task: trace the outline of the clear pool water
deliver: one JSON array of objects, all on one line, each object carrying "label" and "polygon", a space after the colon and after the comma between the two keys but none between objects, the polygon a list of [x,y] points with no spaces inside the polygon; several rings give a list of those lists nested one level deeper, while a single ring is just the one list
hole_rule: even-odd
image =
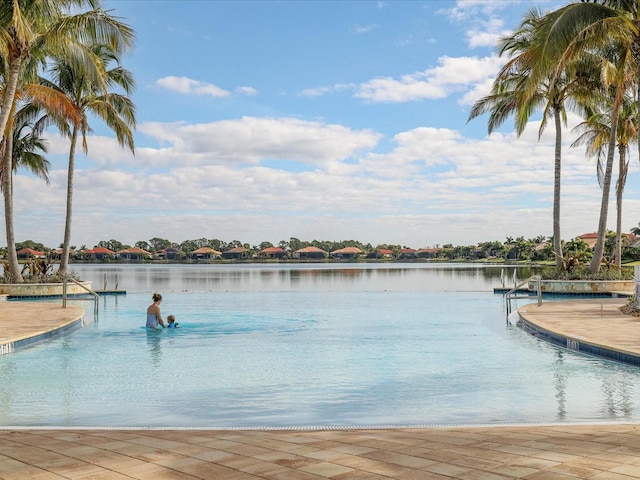
[{"label": "clear pool water", "polygon": [[[500,286],[500,270],[474,266],[337,266],[309,267],[205,266],[77,267],[81,277],[94,280],[94,288],[101,288],[105,272],[112,288],[115,272],[128,295],[101,297],[97,321],[93,321],[90,303],[84,303],[90,325],[70,335],[0,358],[0,425],[10,426],[287,427],[322,426],[364,426],[538,422],[638,421],[640,369],[582,355],[541,342],[506,321],[503,297],[492,293],[492,286]],[[163,293],[162,313],[176,315],[181,329],[152,332],[143,328],[146,307],[154,290]]]}]

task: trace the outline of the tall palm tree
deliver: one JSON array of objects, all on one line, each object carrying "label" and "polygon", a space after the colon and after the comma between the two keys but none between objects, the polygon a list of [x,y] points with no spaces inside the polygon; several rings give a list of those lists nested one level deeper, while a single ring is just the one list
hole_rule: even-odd
[{"label": "tall palm tree", "polygon": [[[110,45],[114,51],[121,51],[130,47],[133,42],[133,32],[130,27],[120,22],[100,8],[102,0],[8,0],[0,3],[0,52],[7,66],[7,80],[0,113],[0,131],[4,131],[14,101],[19,79],[25,62],[33,56],[44,62],[51,55],[65,55],[73,48],[78,54],[84,46],[97,43]],[[90,60],[90,56],[84,56],[84,67],[96,69]],[[80,11],[88,7],[89,11]]]},{"label": "tall palm tree", "polygon": [[[63,131],[69,131],[70,142],[67,184],[66,214],[62,256],[59,271],[66,274],[68,265],[71,237],[73,193],[73,183],[75,167],[75,153],[79,136],[81,136],[83,153],[88,153],[87,135],[91,130],[88,121],[88,114],[101,118],[116,135],[119,145],[128,147],[134,153],[134,142],[131,130],[136,125],[134,104],[128,96],[136,86],[133,75],[119,64],[119,55],[107,45],[95,45],[91,48],[95,58],[99,59],[103,67],[103,74],[100,79],[94,79],[87,75],[84,69],[64,58],[56,58],[50,71],[53,84],[71,100],[81,120],[71,125],[70,129],[63,128]],[[120,88],[125,94],[107,91],[112,88]],[[112,63],[116,64],[114,68],[109,68]]]},{"label": "tall palm tree", "polygon": [[[11,129],[11,135],[6,135],[0,143],[0,152],[2,152],[2,175],[10,177],[21,167],[27,168],[35,175],[42,178],[49,184],[49,162],[40,152],[47,153],[46,145],[42,137],[42,133],[45,122],[44,117],[31,124],[31,118],[40,110],[32,105],[28,105],[11,117],[7,126]],[[23,280],[15,253],[15,240],[8,245],[7,251],[11,251],[10,244],[13,248],[14,256],[8,255],[9,271],[3,273],[14,282],[22,282]],[[13,202],[6,201],[13,198],[13,191],[7,191],[6,188],[14,189],[11,177],[8,181],[4,181],[0,184],[5,202],[5,211],[13,213]],[[13,222],[6,222],[8,238],[14,239]],[[10,216],[5,214],[5,220]],[[5,168],[10,164],[12,168]]]},{"label": "tall palm tree", "polygon": [[[618,157],[618,179],[616,185],[616,225],[614,255],[614,263],[617,267],[621,267],[622,237],[622,200],[627,177],[629,162],[629,145],[637,140],[638,126],[637,103],[629,96],[625,96],[620,111],[616,133]],[[603,182],[606,168],[607,147],[611,132],[610,120],[611,101],[605,103],[604,108],[589,112],[587,119],[576,127],[576,131],[583,132],[571,146],[587,145],[586,156],[596,156],[598,179],[601,186]]]},{"label": "tall palm tree", "polygon": [[529,92],[524,89],[533,62],[539,61],[537,47],[533,40],[541,19],[540,13],[532,9],[524,18],[519,28],[510,36],[502,38],[499,43],[500,55],[508,54],[511,58],[500,71],[493,84],[491,94],[477,101],[470,112],[469,120],[485,113],[489,113],[488,129],[489,134],[498,127],[510,116],[514,117],[517,136],[522,134],[531,115],[538,110],[542,110],[542,118],[539,130],[540,137],[548,123],[549,119],[553,119],[555,130],[554,172],[553,233],[552,237],[557,269],[563,266],[560,213],[561,188],[562,126],[566,124],[566,115],[565,104],[574,98],[584,96],[591,90],[594,67],[590,57],[586,56],[571,64],[560,74],[553,76],[555,71],[549,67],[547,77],[541,77],[539,83]]},{"label": "tall palm tree", "polygon": [[604,252],[609,196],[615,150],[619,111],[627,88],[640,88],[638,81],[640,68],[640,19],[638,5],[638,0],[603,0],[593,3],[584,2],[572,3],[546,15],[536,29],[535,41],[537,50],[537,61],[533,63],[524,87],[525,97],[534,96],[540,80],[549,76],[549,65],[555,65],[554,79],[563,71],[567,64],[587,52],[606,52],[610,63],[614,68],[603,69],[603,77],[607,83],[607,87],[615,86],[616,92],[611,110],[611,129],[602,184],[602,197],[598,228],[598,236],[590,266],[590,271],[595,274],[599,271]]},{"label": "tall palm tree", "polygon": [[[102,43],[111,45],[114,51],[123,51],[133,44],[133,33],[131,29],[100,9],[101,0],[7,0],[0,3],[0,57],[3,69],[2,102],[0,106],[0,131],[6,149],[11,153],[12,131],[9,120],[15,112],[20,82],[30,83],[35,77],[37,68],[43,66],[52,55],[66,55],[73,51],[77,56],[84,52],[82,64],[99,79],[99,67],[86,49],[87,45]],[[18,281],[22,281],[16,255],[13,219],[13,192],[11,182],[11,154],[2,154],[4,204],[7,245],[7,255],[10,272]]]},{"label": "tall palm tree", "polygon": [[[63,118],[74,120],[74,114],[65,98],[56,91],[39,84],[26,84],[20,83],[16,95],[16,100],[9,115],[3,138],[0,142],[0,189],[3,195],[5,211],[5,221],[7,244],[7,252],[8,274],[14,281],[19,283],[23,281],[16,253],[15,242],[15,235],[13,227],[13,180],[10,172],[15,171],[17,167],[23,165],[30,169],[37,175],[46,177],[45,162],[31,154],[40,147],[38,139],[48,121],[46,116],[40,117],[42,110],[50,111],[53,118]],[[4,69],[0,62],[0,93],[3,89]],[[23,136],[27,125],[32,125],[31,135]],[[18,111],[14,113],[18,103],[25,104]]]}]

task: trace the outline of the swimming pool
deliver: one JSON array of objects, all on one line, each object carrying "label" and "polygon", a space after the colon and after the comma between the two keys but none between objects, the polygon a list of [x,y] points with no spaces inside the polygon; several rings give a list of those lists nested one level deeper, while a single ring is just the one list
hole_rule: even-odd
[{"label": "swimming pool", "polygon": [[[490,287],[499,285],[500,271],[479,266],[283,266],[201,266],[79,267],[80,275],[100,287],[104,273],[118,272],[120,287],[129,290],[126,296],[101,297],[98,319],[73,334],[0,358],[0,424],[7,426],[209,427],[255,427],[360,426],[638,421],[640,369],[570,352],[540,341],[506,321],[503,297],[493,294]],[[175,314],[182,328],[155,332],[144,329],[144,312],[154,289],[163,293],[162,314]],[[85,303],[88,317],[92,309]]]}]

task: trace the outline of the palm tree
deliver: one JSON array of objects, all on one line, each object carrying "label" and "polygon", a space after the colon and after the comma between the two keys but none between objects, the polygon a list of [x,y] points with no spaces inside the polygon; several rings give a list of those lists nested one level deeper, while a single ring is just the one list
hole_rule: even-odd
[{"label": "palm tree", "polygon": [[[8,274],[14,281],[19,283],[23,281],[16,253],[15,238],[13,226],[13,182],[11,172],[16,170],[18,166],[23,165],[30,169],[37,175],[42,176],[48,181],[45,161],[33,155],[42,145],[39,139],[47,122],[47,116],[38,118],[41,114],[42,109],[52,111],[54,117],[74,118],[73,112],[69,111],[67,102],[59,94],[44,86],[36,84],[26,84],[20,83],[19,88],[16,92],[16,98],[21,104],[25,104],[17,113],[13,113],[17,105],[17,101],[13,106],[12,113],[8,118],[3,139],[0,143],[0,188],[3,194],[5,213],[5,221],[7,244],[7,254]],[[0,92],[3,91],[4,66],[0,62]],[[32,123],[31,135],[23,136],[25,128]]]},{"label": "palm tree", "polygon": [[[31,124],[31,119],[34,114],[38,114],[39,109],[30,103],[11,118],[8,124],[11,134],[4,137],[0,144],[0,152],[2,152],[2,165],[11,165],[11,169],[3,168],[2,175],[9,177],[21,167],[29,169],[36,175],[44,179],[49,185],[48,170],[50,165],[48,161],[40,152],[46,152],[46,145],[41,136],[45,122],[44,117]],[[18,266],[17,255],[13,257],[8,256],[9,270],[4,272],[5,279],[10,278],[12,282],[22,282],[23,278]],[[13,192],[4,189],[14,187],[11,179],[0,182],[0,188],[5,199],[12,198]],[[7,237],[15,240],[13,230],[7,230]],[[14,241],[10,245],[16,250]],[[7,251],[12,250],[8,247]]]},{"label": "palm tree", "polygon": [[13,130],[12,167],[14,172],[21,167],[30,170],[34,175],[43,179],[47,185],[50,183],[48,174],[50,163],[43,154],[47,152],[47,148],[46,141],[41,137],[46,123],[46,118],[42,117],[33,123],[30,123],[28,113],[25,108],[16,116],[17,122]]},{"label": "palm tree", "polygon": [[541,136],[550,118],[553,119],[555,130],[553,224],[553,245],[556,258],[556,267],[561,268],[563,264],[560,217],[562,140],[562,126],[566,124],[566,114],[565,105],[571,98],[584,96],[591,88],[594,66],[590,58],[586,56],[578,61],[568,65],[564,71],[554,76],[554,70],[550,69],[547,76],[541,78],[530,93],[524,88],[533,62],[539,61],[537,45],[533,40],[541,19],[540,13],[530,10],[523,20],[519,28],[511,36],[502,38],[499,43],[500,55],[509,54],[510,59],[499,73],[493,85],[491,94],[477,101],[470,112],[469,120],[485,113],[489,113],[488,129],[489,134],[498,127],[510,116],[514,116],[517,136],[522,134],[531,115],[537,110],[542,110],[543,114],[539,130]]},{"label": "palm tree", "polygon": [[[66,55],[72,48],[78,53],[82,52],[84,46],[98,43],[110,45],[114,51],[119,52],[133,45],[133,33],[130,27],[121,23],[100,8],[102,0],[66,0],[48,1],[11,0],[0,3],[0,53],[7,66],[7,80],[0,113],[0,131],[4,132],[14,102],[19,80],[25,63],[31,57],[37,58],[40,62],[45,62],[49,55]],[[84,55],[84,66],[89,70],[92,66],[90,56]],[[86,6],[92,10],[77,13],[71,12],[83,10]]]},{"label": "palm tree", "polygon": [[[0,130],[5,148],[11,153],[10,143],[13,137],[10,118],[15,114],[21,83],[26,84],[35,81],[37,69],[43,67],[52,55],[64,56],[73,51],[78,58],[82,58],[82,66],[99,78],[99,67],[85,46],[97,43],[110,44],[114,51],[122,52],[133,44],[133,32],[129,27],[121,23],[100,8],[101,0],[62,0],[50,1],[10,0],[0,2],[0,57],[4,82],[2,86],[2,102],[0,106]],[[22,281],[17,260],[13,222],[13,204],[12,175],[8,174],[12,168],[11,154],[2,154],[2,183],[4,195],[5,219],[7,242],[7,255],[10,272],[18,281]],[[86,7],[91,10],[82,11]]]},{"label": "palm tree", "polygon": [[[613,68],[603,69],[603,77],[607,83],[606,88],[614,87],[616,92],[611,110],[611,129],[606,162],[602,179],[602,197],[598,229],[598,236],[590,266],[590,271],[595,274],[599,271],[604,252],[609,195],[615,150],[619,111],[626,89],[632,86],[639,90],[640,66],[640,18],[637,0],[604,0],[595,3],[583,2],[570,4],[546,15],[536,29],[535,42],[538,54],[537,59],[532,65],[524,87],[525,97],[533,96],[541,79],[548,77],[550,65],[555,65],[554,80],[563,71],[568,63],[582,56],[587,52],[604,52]],[[637,101],[640,102],[640,96],[636,95]]]},{"label": "palm tree", "polygon": [[[119,145],[128,147],[134,153],[134,143],[131,128],[135,128],[135,108],[128,95],[134,90],[135,82],[131,73],[119,65],[119,55],[107,45],[96,45],[91,48],[93,53],[103,66],[103,75],[99,80],[90,78],[82,68],[66,59],[56,58],[51,70],[52,78],[57,88],[69,98],[78,114],[80,121],[71,125],[69,129],[64,126],[63,131],[69,132],[70,144],[67,183],[66,215],[63,248],[59,270],[63,274],[67,272],[71,239],[73,184],[75,165],[75,152],[79,135],[82,140],[82,149],[85,155],[88,151],[86,135],[91,131],[88,121],[88,113],[100,118],[115,132]],[[109,88],[118,87],[124,91],[126,95],[105,91],[103,85]],[[117,65],[113,68],[108,68],[113,61]]]},{"label": "palm tree", "polygon": [[[616,267],[621,267],[622,239],[622,202],[629,164],[629,144],[637,140],[638,125],[637,105],[630,96],[626,96],[621,106],[616,133],[619,162],[618,169],[618,180],[616,186],[616,221],[615,244],[613,257]],[[611,133],[610,122],[611,97],[601,108],[595,111],[590,109],[586,120],[576,127],[577,131],[582,133],[572,146],[587,144],[587,156],[596,156],[598,179],[601,186],[603,182],[607,153],[606,149]]]}]

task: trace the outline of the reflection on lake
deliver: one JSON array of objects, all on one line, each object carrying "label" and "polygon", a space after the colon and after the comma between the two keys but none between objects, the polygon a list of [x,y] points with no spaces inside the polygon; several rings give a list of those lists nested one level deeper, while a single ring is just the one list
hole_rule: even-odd
[{"label": "reflection on lake", "polygon": [[163,291],[276,291],[303,290],[390,291],[490,291],[494,287],[501,286],[501,274],[507,278],[507,285],[512,285],[513,273],[517,270],[517,278],[521,280],[531,277],[536,270],[531,266],[517,267],[487,266],[474,264],[406,264],[398,263],[381,265],[371,264],[256,264],[220,265],[214,264],[192,265],[120,265],[78,264],[71,267],[83,280],[92,281],[94,290],[103,289],[106,278],[107,289],[114,289],[117,278],[119,288],[132,292]]}]

